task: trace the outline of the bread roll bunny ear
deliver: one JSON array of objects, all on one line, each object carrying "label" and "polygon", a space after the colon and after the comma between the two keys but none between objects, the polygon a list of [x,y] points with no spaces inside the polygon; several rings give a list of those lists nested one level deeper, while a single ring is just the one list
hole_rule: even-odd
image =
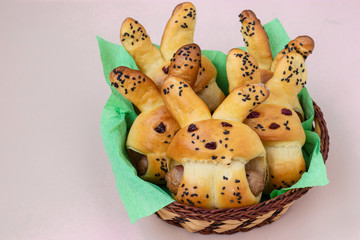
[{"label": "bread roll bunny ear", "polygon": [[239,16],[242,24],[241,30],[247,51],[253,56],[254,56],[258,63],[261,69],[270,70],[272,61],[273,60],[271,51],[268,37],[264,29],[261,24],[260,20],[256,17],[255,13],[250,10],[243,10]]},{"label": "bread roll bunny ear", "polygon": [[161,52],[163,56],[166,60],[170,59],[177,50],[181,46],[188,44],[193,43],[193,38],[196,20],[196,10],[193,4],[188,2],[186,2],[176,6],[173,12],[171,17],[168,22],[164,31],[160,47]]},{"label": "bread roll bunny ear", "polygon": [[209,59],[201,55],[201,50],[199,46],[195,44],[189,44],[182,47],[174,54],[172,59],[170,60],[170,64],[168,72],[168,76],[177,76],[181,78],[187,82],[204,102],[206,103],[210,111],[214,111],[218,105],[222,102],[225,97],[223,93],[219,88],[216,82],[216,77],[217,73],[216,69]]},{"label": "bread roll bunny ear", "polygon": [[261,74],[256,59],[248,53],[240,49],[235,48],[230,50],[227,56],[226,67],[227,76],[229,84],[229,92],[238,87],[243,85],[261,83]]},{"label": "bread roll bunny ear", "polygon": [[212,119],[220,119],[237,121],[242,122],[252,111],[254,109],[268,98],[270,93],[268,89],[266,88],[264,84],[258,83],[260,84],[247,85],[241,86],[233,90],[216,110],[213,114]]},{"label": "bread roll bunny ear", "polygon": [[137,21],[131,18],[126,18],[121,27],[120,33],[120,37],[122,44],[126,50],[134,59],[140,71],[148,75],[161,65],[163,64],[164,60],[160,52],[152,43],[144,27]]},{"label": "bread roll bunny ear", "polygon": [[215,67],[209,59],[203,55],[201,55],[201,60],[199,69],[196,81],[193,88],[196,93],[197,91],[197,93],[205,89],[213,80],[216,81],[217,71]]},{"label": "bread roll bunny ear", "polygon": [[116,88],[124,97],[133,103],[142,112],[149,111],[162,105],[164,105],[161,95],[158,88],[152,80],[140,71],[130,69],[126,67],[121,66],[116,68],[111,72],[109,76],[112,86]]},{"label": "bread roll bunny ear", "polygon": [[201,51],[200,47],[196,44],[189,44],[182,47],[174,54],[172,59],[170,60],[170,64],[168,74],[170,76],[176,76],[181,78],[184,80],[193,88],[198,74],[201,61]]},{"label": "bread roll bunny ear", "polygon": [[276,66],[273,77],[266,83],[266,87],[270,90],[271,94],[266,103],[286,106],[292,109],[297,105],[298,100],[297,96],[298,94],[306,83],[307,78],[307,74],[306,69],[304,62],[304,58],[300,54],[296,53],[288,53],[282,57]]},{"label": "bread roll bunny ear", "polygon": [[216,109],[225,98],[224,94],[217,84],[216,80],[217,72],[215,67],[207,57],[202,56],[200,68],[197,79],[195,83],[194,89],[201,99],[206,103],[212,113]]},{"label": "bread roll bunny ear", "polygon": [[296,38],[297,39],[291,41],[287,44],[283,50],[278,53],[272,63],[271,70],[272,71],[274,71],[277,64],[280,59],[286,54],[290,52],[295,52],[301,54],[305,60],[311,54],[313,50],[315,45],[314,41],[311,37],[307,36],[300,36]]},{"label": "bread roll bunny ear", "polygon": [[165,81],[162,87],[161,95],[167,108],[173,117],[179,124],[181,128],[193,122],[207,119],[211,119],[211,115],[208,107],[186,82],[181,78],[174,76],[169,76]]},{"label": "bread roll bunny ear", "polygon": [[[166,60],[170,59],[177,50],[184,45],[193,43],[193,38],[196,20],[196,11],[195,7],[192,3],[186,2],[176,6],[165,28],[161,43],[160,49],[163,56]],[[209,59],[202,55],[201,59],[202,63],[201,63],[197,78],[193,87],[194,90],[207,105],[211,111],[214,111],[218,105],[222,102],[225,96],[217,85],[216,78],[217,73],[216,69]]]}]

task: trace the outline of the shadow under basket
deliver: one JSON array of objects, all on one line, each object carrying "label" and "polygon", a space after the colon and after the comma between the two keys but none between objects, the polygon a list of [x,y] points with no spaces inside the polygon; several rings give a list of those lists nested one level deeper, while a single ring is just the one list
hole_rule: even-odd
[{"label": "shadow under basket", "polygon": [[[195,232],[203,234],[232,234],[238,232],[244,232],[272,223],[280,218],[296,200],[308,192],[312,187],[293,189],[272,199],[251,206],[238,208],[224,209],[206,209],[194,207],[177,202],[173,202],[155,213],[160,218],[170,224],[184,228],[190,232]],[[325,162],[327,160],[329,148],[329,137],[326,123],[320,108],[313,102],[315,114],[313,131],[317,133],[320,137],[321,145],[321,153]]]}]

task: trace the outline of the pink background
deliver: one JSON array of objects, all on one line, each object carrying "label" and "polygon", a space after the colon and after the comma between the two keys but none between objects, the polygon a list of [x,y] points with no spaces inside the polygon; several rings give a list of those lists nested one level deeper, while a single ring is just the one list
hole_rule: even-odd
[{"label": "pink background", "polygon": [[128,16],[138,19],[146,28],[154,43],[160,43],[161,35],[167,20],[178,1],[58,1],[0,1],[1,38],[0,105],[1,113],[0,152],[0,239],[169,239],[279,239],[360,239],[359,174],[360,161],[359,150],[359,80],[360,54],[359,1],[287,1],[283,0],[267,1],[193,1],[198,12],[195,40],[203,49],[215,49],[227,52],[234,47],[243,46],[237,14],[246,9],[252,9],[264,23],[276,18],[280,19],[291,38],[306,34],[316,41],[315,53],[308,58],[308,90],[324,112],[330,132],[331,146],[327,167],[330,184],[325,187],[316,187],[296,202],[282,218],[273,224],[245,233],[240,233],[230,236],[205,236],[190,233],[165,223],[153,215],[131,224],[116,189],[114,177],[100,137],[100,117],[102,109],[110,93],[109,89],[105,82],[95,35],[119,44],[119,31],[122,21]]}]

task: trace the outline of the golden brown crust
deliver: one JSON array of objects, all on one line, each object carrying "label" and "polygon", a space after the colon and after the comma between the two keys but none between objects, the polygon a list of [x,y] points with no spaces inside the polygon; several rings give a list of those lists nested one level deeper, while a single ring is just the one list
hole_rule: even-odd
[{"label": "golden brown crust", "polygon": [[196,93],[197,91],[197,93],[205,89],[207,85],[209,85],[212,80],[216,81],[217,72],[216,68],[208,58],[202,55],[201,57],[201,61],[197,77],[193,88]]},{"label": "golden brown crust", "polygon": [[[182,128],[175,136],[167,151],[167,155],[170,159],[169,166],[180,164],[185,168],[176,194],[172,194],[175,200],[189,205],[206,208],[225,208],[246,206],[258,203],[262,194],[257,192],[257,197],[252,192],[246,174],[246,169],[256,171],[265,181],[267,169],[265,157],[265,150],[257,134],[244,124],[238,121],[218,119],[209,119],[211,115],[206,105],[201,103],[191,88],[180,84],[181,78],[171,77],[166,79],[162,91],[162,96],[167,107]],[[234,98],[240,98],[239,92],[245,100],[240,100],[239,111],[245,111],[243,118],[247,116],[249,111],[267,98],[269,93],[263,84],[243,86],[233,90]],[[238,104],[233,100],[223,106],[223,111],[215,112],[214,116],[224,117],[218,113],[225,112],[230,115],[235,112],[233,106]],[[244,106],[243,101],[248,102]],[[228,109],[232,104],[232,110]]]},{"label": "golden brown crust", "polygon": [[258,135],[262,141],[266,145],[270,145],[275,144],[278,142],[296,142],[302,146],[305,142],[305,136],[304,131],[302,127],[301,122],[296,113],[292,110],[284,106],[272,104],[261,104],[256,110],[249,114],[244,123],[251,127]]},{"label": "golden brown crust", "polygon": [[[172,56],[181,46],[193,43],[193,38],[196,20],[196,8],[191,2],[186,2],[176,6],[166,26],[162,39],[160,48],[162,54],[165,59],[170,59]],[[216,107],[220,104],[225,97],[221,90],[216,83],[216,78],[217,72],[215,67],[207,57],[203,56],[201,57],[202,62],[199,69],[197,78],[193,87],[194,90],[209,107],[210,111],[214,111]]]},{"label": "golden brown crust", "polygon": [[263,104],[253,111],[245,121],[245,123],[253,129],[258,135],[262,141],[265,147],[267,160],[270,174],[269,181],[266,192],[270,193],[273,189],[277,189],[289,187],[298,181],[305,170],[305,163],[301,149],[305,142],[306,137],[300,120],[297,115],[296,112],[284,106],[271,104]]},{"label": "golden brown crust", "polygon": [[128,148],[130,148],[145,155],[156,152],[161,153],[166,152],[169,145],[171,141],[175,134],[180,128],[177,122],[172,117],[168,111],[165,106],[161,106],[152,110],[141,113],[135,120],[129,132],[127,142],[126,144]]},{"label": "golden brown crust", "polygon": [[206,164],[188,164],[184,165],[184,172],[176,195],[173,195],[173,197],[176,201],[184,203],[190,205],[205,208],[214,208],[214,203],[212,193],[212,177],[213,167]]},{"label": "golden brown crust", "polygon": [[168,72],[169,76],[176,76],[181,78],[187,82],[191,87],[193,87],[198,75],[199,70],[201,62],[201,51],[200,47],[196,44],[189,44],[184,46],[177,50],[173,57],[170,61],[169,71]]},{"label": "golden brown crust", "polygon": [[306,83],[306,71],[303,57],[297,53],[288,53],[282,57],[276,66],[273,77],[265,83],[271,93],[268,99],[254,111],[253,111],[244,122],[248,125],[259,135],[266,149],[270,175],[268,184],[265,192],[269,193],[274,189],[289,187],[298,181],[305,170],[305,163],[301,149],[305,142],[305,134],[300,119],[294,110],[301,111],[301,108],[297,96],[300,91]]},{"label": "golden brown crust", "polygon": [[134,161],[135,160],[134,164],[137,168],[139,174],[143,179],[154,183],[161,184],[165,183],[165,174],[168,170],[167,163],[169,160],[166,156],[167,148],[175,134],[180,128],[176,121],[170,115],[165,106],[160,93],[154,82],[144,74],[139,71],[130,69],[126,67],[118,67],[111,72],[109,77],[112,85],[126,98],[134,103],[142,113],[136,118],[129,132],[126,144],[127,148],[132,150],[137,153],[131,154]]},{"label": "golden brown crust", "polygon": [[167,153],[167,155],[175,161],[182,164],[186,163],[188,161],[198,161],[210,163],[214,162],[226,165],[232,162],[233,158],[241,158],[244,163],[262,154],[263,154],[263,147],[261,142],[256,133],[247,126],[239,122],[215,119],[210,119],[208,120],[198,121],[182,128],[176,135],[169,147]]},{"label": "golden brown crust", "polygon": [[222,103],[215,111],[212,117],[215,119],[221,119],[237,121],[242,122],[248,115],[251,111],[257,107],[268,98],[270,93],[268,89],[266,88],[264,84],[259,83],[259,84],[246,85],[238,87],[232,91]]},{"label": "golden brown crust", "polygon": [[148,155],[147,153],[148,163],[148,167],[146,173],[140,177],[145,180],[156,184],[164,184],[166,183],[165,176],[168,171],[168,166],[169,158],[167,158],[165,153],[149,153]]},{"label": "golden brown crust", "polygon": [[205,102],[211,112],[215,111],[216,108],[222,103],[225,98],[225,95],[218,86],[216,82],[216,81],[215,77],[214,79],[211,79],[210,83],[202,90],[198,92],[197,93],[200,98]]},{"label": "golden brown crust", "polygon": [[153,80],[158,88],[159,89],[161,89],[162,83],[163,85],[164,80],[168,75],[166,72],[169,67],[170,63],[170,61],[164,61],[162,64],[157,67],[152,71],[147,74],[149,77],[149,78]]},{"label": "golden brown crust", "polygon": [[277,64],[282,57],[286,54],[291,52],[295,52],[301,54],[304,58],[304,60],[306,60],[308,56],[312,53],[315,45],[314,41],[311,37],[307,36],[298,36],[297,38],[291,41],[287,44],[283,50],[278,53],[272,63],[271,70],[274,71]]},{"label": "golden brown crust", "polygon": [[261,83],[266,84],[266,82],[272,78],[273,76],[273,72],[269,70],[264,69],[260,69],[261,71]]},{"label": "golden brown crust", "polygon": [[210,112],[207,106],[201,99],[183,79],[175,76],[169,76],[165,81],[162,87],[161,95],[167,108],[171,114],[177,121],[181,127],[193,122],[211,118]]},{"label": "golden brown crust", "polygon": [[[124,22],[121,29],[121,40],[125,48],[134,59],[139,69],[152,79],[160,89],[168,74],[166,70],[169,69],[170,59],[177,50],[184,45],[193,43],[193,38],[196,20],[196,9],[192,3],[186,2],[177,6],[174,10],[171,17],[168,22],[161,41],[160,51],[153,45],[143,26],[131,18],[127,18]],[[216,69],[209,59],[203,56],[202,59],[202,64],[198,73],[197,79],[194,85],[194,89],[206,103],[212,112],[221,102],[225,97],[216,83]],[[215,98],[209,98],[212,94]]]},{"label": "golden brown crust", "polygon": [[178,191],[176,195],[173,195],[175,200],[190,205],[205,208],[230,208],[246,206],[255,204],[259,202],[261,194],[254,196],[251,192],[246,177],[245,169],[243,163],[236,161],[230,166],[189,162],[184,165],[184,174]]},{"label": "golden brown crust", "polygon": [[295,107],[298,100],[297,95],[302,89],[306,83],[307,75],[304,59],[300,54],[296,53],[288,53],[282,57],[276,66],[273,77],[266,83],[266,87],[270,90],[271,94],[265,103],[282,105],[292,109]]},{"label": "golden brown crust", "polygon": [[159,91],[157,87],[153,81],[142,72],[125,67],[121,66],[116,68],[109,74],[109,78],[112,86],[116,88],[124,97],[135,104],[138,109],[142,112],[151,110],[160,106],[164,104]]},{"label": "golden brown crust", "polygon": [[216,82],[217,71],[215,67],[207,57],[202,56],[200,67],[196,81],[193,89],[198,95],[206,104],[211,112],[215,111],[215,110],[221,103],[225,99],[225,95],[218,86]]},{"label": "golden brown crust", "polygon": [[229,84],[229,92],[238,87],[243,85],[261,83],[261,74],[256,59],[248,53],[240,49],[235,48],[230,50],[227,56],[226,67],[227,76]]},{"label": "golden brown crust", "polygon": [[169,147],[167,155],[171,160],[184,165],[184,171],[177,194],[173,195],[175,200],[190,205],[206,208],[225,208],[246,206],[258,203],[262,194],[253,195],[246,177],[246,165],[252,162],[251,169],[258,172],[265,179],[266,168],[265,151],[261,142],[255,132],[245,125],[239,122],[210,119],[197,122],[183,128],[178,132]]},{"label": "golden brown crust", "polygon": [[131,18],[126,18],[123,23],[121,27],[120,34],[120,39],[122,44],[126,50],[134,59],[140,71],[148,75],[151,73],[165,61],[162,56],[160,52],[152,43],[144,27],[137,21]]},{"label": "golden brown crust", "polygon": [[[309,52],[303,51],[301,51],[301,52],[303,56],[307,56],[311,54],[313,52],[315,45],[315,43],[313,39],[309,36],[303,35],[305,36],[299,36],[294,40],[299,43],[300,47],[300,51],[302,46],[303,47]],[[305,57],[304,57],[305,59],[307,58]]]},{"label": "golden brown crust", "polygon": [[165,184],[165,175],[168,170],[168,164],[169,160],[166,153],[168,147],[176,133],[180,128],[176,121],[170,115],[165,106],[160,106],[160,107],[141,113],[135,120],[129,132],[126,144],[127,148],[144,155],[147,157],[148,165],[145,174],[139,176],[143,179],[154,183],[161,184]]},{"label": "golden brown crust", "polygon": [[305,118],[303,110],[299,100],[297,98],[294,104],[293,109],[297,114],[301,121],[302,122],[303,122]]},{"label": "golden brown crust", "polygon": [[302,145],[291,142],[287,143],[283,143],[278,145],[268,146],[264,145],[267,153],[267,159],[269,166],[270,172],[269,183],[266,192],[270,193],[272,190],[290,187],[298,181],[306,170],[305,162],[302,153]]},{"label": "golden brown crust", "polygon": [[172,13],[171,17],[168,21],[163,34],[160,47],[161,52],[165,59],[170,59],[173,55],[180,47],[184,45],[193,43],[193,38],[196,20],[196,10],[193,4],[188,2],[180,4],[176,6]]},{"label": "golden brown crust", "polygon": [[244,42],[248,52],[253,56],[254,56],[258,63],[261,69],[266,69],[270,70],[272,61],[273,60],[271,51],[268,37],[264,29],[261,24],[260,20],[258,19],[253,11],[249,10],[243,10],[239,16],[242,24],[241,30]]},{"label": "golden brown crust", "polygon": [[214,177],[214,195],[216,203],[216,208],[228,208],[241,207],[246,206],[253,205],[259,202],[261,194],[254,196],[251,191],[249,184],[246,177],[245,166],[239,162],[235,162],[231,168],[218,168]]}]

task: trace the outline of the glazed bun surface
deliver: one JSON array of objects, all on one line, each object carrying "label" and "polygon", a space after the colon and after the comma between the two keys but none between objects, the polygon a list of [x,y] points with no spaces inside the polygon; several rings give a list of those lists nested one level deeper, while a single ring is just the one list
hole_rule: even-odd
[{"label": "glazed bun surface", "polygon": [[255,131],[263,142],[266,152],[266,156],[269,167],[269,172],[270,178],[265,192],[269,193],[275,189],[285,188],[289,187],[298,181],[303,173],[306,171],[305,163],[302,152],[302,147],[304,144],[306,139],[304,131],[302,127],[301,122],[295,111],[283,106],[271,104],[263,104],[257,108],[254,112],[250,113],[245,123]]},{"label": "glazed bun surface", "polygon": [[260,201],[262,190],[255,196],[248,180],[247,175],[247,170],[252,170],[260,176],[260,184],[265,182],[267,167],[265,157],[265,150],[258,136],[247,126],[239,122],[231,121],[224,121],[216,119],[210,119],[193,123],[181,129],[174,138],[168,149],[167,156],[178,165],[182,165],[184,169],[183,174],[176,193],[173,196],[177,201],[194,206],[206,208],[223,208],[238,207],[256,204]]},{"label": "glazed bun surface", "polygon": [[270,70],[273,59],[268,37],[260,21],[256,16],[254,12],[250,10],[243,10],[239,16],[240,20],[242,24],[241,31],[245,45],[247,50],[257,61],[261,69],[265,69]]},{"label": "glazed bun surface", "polygon": [[189,161],[197,161],[209,163],[216,163],[229,164],[235,159],[240,159],[245,165],[249,160],[264,154],[262,144],[255,132],[251,130],[251,128],[239,122],[215,119],[211,119],[193,123],[181,129],[173,140],[168,149],[167,154],[168,156],[177,162],[182,163]]},{"label": "glazed bun surface", "polygon": [[283,142],[290,141],[297,142],[302,145],[305,143],[305,134],[301,124],[301,122],[295,111],[292,110],[284,106],[272,104],[262,104],[251,113],[248,116],[245,120],[244,123],[251,127],[258,135],[264,143],[269,144],[276,142]]},{"label": "glazed bun surface", "polygon": [[152,152],[166,152],[171,141],[175,134],[180,128],[177,122],[175,121],[167,110],[165,106],[162,106],[157,108],[150,111],[145,112],[139,115],[135,120],[129,132],[128,137],[126,144],[127,147],[135,150],[145,155]]}]

